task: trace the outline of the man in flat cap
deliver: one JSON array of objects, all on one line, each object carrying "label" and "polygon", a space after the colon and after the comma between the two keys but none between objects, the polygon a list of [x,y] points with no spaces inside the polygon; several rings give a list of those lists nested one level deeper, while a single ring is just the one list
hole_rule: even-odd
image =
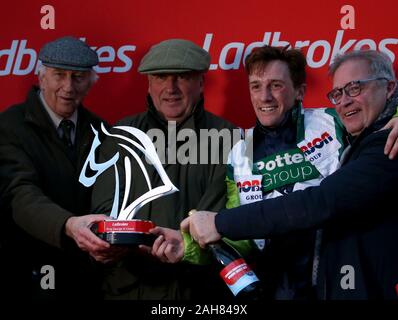
[{"label": "man in flat cap", "polygon": [[[174,185],[178,188],[179,192],[159,198],[148,203],[137,212],[135,218],[139,219],[152,220],[156,225],[178,230],[180,223],[188,214],[190,210],[200,208],[222,208],[225,204],[225,180],[226,169],[222,162],[215,164],[210,161],[200,161],[202,154],[207,152],[206,160],[221,150],[224,141],[219,140],[219,147],[212,149],[210,145],[204,149],[204,141],[199,139],[200,131],[213,129],[218,132],[223,129],[229,132],[234,128],[232,124],[212,114],[204,109],[204,75],[210,64],[210,56],[206,51],[190,41],[179,39],[170,39],[153,46],[141,61],[138,71],[148,76],[147,111],[121,120],[118,125],[131,126],[136,127],[147,133],[159,131],[163,133],[165,138],[165,150],[160,150],[165,162],[164,169]],[[159,299],[193,299],[226,296],[228,290],[213,266],[193,266],[186,263],[174,264],[167,264],[142,251],[131,253],[110,270],[109,275],[105,280],[106,298],[113,299],[142,299],[146,300]],[[106,172],[98,178],[93,190],[92,213],[110,213],[114,194],[114,172]],[[129,203],[136,199],[146,191],[147,182],[138,165],[133,165],[131,175],[132,185],[129,196]],[[100,163],[109,159],[117,152],[121,153],[120,159],[130,155],[112,141],[106,139],[100,153]],[[178,149],[189,140],[198,146],[195,161],[185,162]],[[142,159],[151,180],[152,187],[160,186],[161,182],[153,167],[147,163],[142,155]],[[184,132],[192,132],[191,136],[184,136],[177,141],[167,138],[173,135],[179,137]],[[177,158],[169,156],[173,152],[177,154]],[[121,165],[119,173],[125,171]],[[185,240],[193,242],[188,236]],[[124,177],[120,177],[119,181],[124,181]]]},{"label": "man in flat cap", "polygon": [[92,260],[86,251],[95,256],[95,251],[110,247],[90,231],[89,226],[95,222],[102,220],[103,216],[89,215],[90,190],[82,186],[78,180],[80,170],[88,152],[93,135],[90,125],[98,127],[102,120],[83,107],[82,101],[96,80],[96,75],[92,67],[98,64],[98,58],[96,52],[83,42],[73,37],[64,37],[48,43],[41,50],[39,55],[42,65],[38,71],[39,87],[34,86],[30,91],[25,102],[11,107],[0,115],[0,160],[2,243],[4,253],[3,258],[7,267],[7,279],[3,293],[11,297],[15,296],[27,298],[82,298],[86,299],[95,298],[99,292],[98,277]]}]

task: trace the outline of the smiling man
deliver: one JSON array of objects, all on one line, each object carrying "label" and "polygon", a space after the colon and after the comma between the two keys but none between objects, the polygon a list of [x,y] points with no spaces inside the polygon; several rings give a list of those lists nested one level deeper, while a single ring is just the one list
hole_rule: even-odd
[{"label": "smiling man", "polygon": [[[249,88],[253,107],[257,118],[263,127],[275,128],[281,125],[287,114],[294,106],[297,101],[303,101],[306,86],[304,82],[305,77],[305,73],[299,69],[298,64],[301,63],[304,67],[305,61],[298,58],[305,58],[298,54],[295,57],[292,53],[290,59],[286,62],[282,60],[272,60],[267,63],[260,61],[253,62],[248,58],[249,66],[246,67],[249,74]],[[291,75],[291,70],[295,70],[295,79]]]},{"label": "smiling man", "polygon": [[192,111],[192,109],[199,100],[203,91],[203,83],[204,79],[202,73],[193,71],[179,74],[174,73],[156,74],[149,74],[148,77],[149,87],[148,91],[151,98],[156,109],[165,120],[179,123],[185,119]]},{"label": "smiling man", "polygon": [[[94,255],[97,250],[108,248],[108,244],[102,241],[91,232],[89,228],[92,223],[103,220],[103,216],[87,215],[90,207],[90,189],[84,187],[78,181],[79,173],[89,149],[93,135],[90,125],[98,127],[102,120],[83,107],[82,102],[95,81],[96,75],[92,68],[99,63],[97,55],[87,44],[73,37],[63,37],[48,43],[41,49],[39,55],[42,65],[39,70],[39,87],[33,86],[25,102],[11,107],[0,115],[0,151],[1,157],[0,172],[1,190],[0,199],[3,230],[2,235],[2,261],[7,265],[7,277],[4,291],[7,295],[34,299],[89,298],[100,297],[99,278],[87,251]],[[42,273],[43,268],[52,267],[53,274]],[[43,285],[42,279],[52,279],[50,286]]]},{"label": "smiling man", "polygon": [[92,85],[95,74],[90,71],[67,70],[58,68],[49,67],[44,65],[44,67],[41,67],[39,74],[39,81],[42,98],[54,113],[59,116],[66,119],[71,117],[75,112]]},{"label": "smiling man", "polygon": [[[383,89],[386,85],[390,92],[394,89],[395,83],[388,73],[382,70],[377,74],[371,74],[367,67],[368,61],[359,59],[354,59],[348,61],[337,68],[333,67],[330,71],[334,74],[333,81],[334,89],[328,93],[328,97],[332,103],[336,105],[336,110],[344,124],[348,132],[355,136],[359,135],[362,131],[373,123],[384,107],[385,93]],[[371,104],[373,107],[366,107]]]},{"label": "smiling man", "polygon": [[[154,45],[143,58],[137,71],[148,76],[147,111],[121,120],[118,125],[137,127],[145,132],[156,130],[162,132],[166,143],[164,152],[169,154],[185,143],[189,143],[194,139],[193,145],[198,146],[194,162],[184,163],[178,160],[184,160],[184,155],[173,162],[169,156],[163,168],[179,192],[154,200],[142,207],[137,213],[135,218],[153,221],[156,225],[174,229],[178,229],[180,222],[187,216],[189,211],[195,208],[222,208],[225,204],[225,182],[226,166],[222,163],[214,164],[207,160],[215,154],[221,154],[219,149],[214,150],[211,143],[201,148],[203,141],[200,137],[200,133],[206,130],[230,130],[234,128],[231,123],[205,110],[204,103],[204,76],[210,65],[210,54],[191,41],[180,39],[169,39]],[[191,266],[187,264],[171,265],[156,260],[151,256],[136,252],[129,255],[109,272],[109,276],[105,279],[106,297],[110,299],[190,299],[221,296],[226,289],[211,266]],[[109,170],[97,178],[93,194],[93,213],[110,213],[114,194],[114,174]],[[131,174],[132,184],[128,200],[129,204],[147,191],[147,183],[139,166],[133,165]],[[122,159],[125,155],[130,157],[132,162],[137,160],[108,138],[102,145],[100,162],[110,159],[116,152],[120,152]],[[152,166],[145,159],[145,155],[138,154],[145,165],[153,187],[161,185],[161,180]],[[184,135],[185,140],[174,141],[168,138],[184,133],[193,133],[189,137]],[[120,180],[122,185],[124,180],[124,169],[123,164],[117,170],[123,175]],[[226,141],[222,140],[219,145],[221,149]],[[206,163],[200,161],[205,153]],[[123,134],[120,130],[115,129],[114,133]]]}]

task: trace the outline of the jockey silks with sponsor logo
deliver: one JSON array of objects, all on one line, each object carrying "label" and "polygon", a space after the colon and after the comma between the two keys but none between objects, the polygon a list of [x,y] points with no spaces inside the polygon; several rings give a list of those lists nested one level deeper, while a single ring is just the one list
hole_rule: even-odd
[{"label": "jockey silks with sponsor logo", "polygon": [[[249,79],[249,87],[252,103],[257,119],[254,128],[247,130],[245,139],[235,145],[230,155],[227,173],[228,198],[227,207],[229,208],[265,199],[274,198],[311,186],[318,185],[323,178],[336,170],[339,162],[339,156],[343,148],[344,130],[334,110],[325,108],[304,109],[301,102],[305,92],[305,56],[299,51],[266,46],[253,51],[247,58],[245,66]],[[316,232],[312,231],[296,232],[283,237],[275,237],[265,240],[259,239],[254,241],[264,253],[259,263],[264,276],[262,277],[270,298],[281,299],[299,299],[308,298],[311,293],[311,281]],[[250,158],[249,151],[251,144],[253,149],[253,158]]]}]

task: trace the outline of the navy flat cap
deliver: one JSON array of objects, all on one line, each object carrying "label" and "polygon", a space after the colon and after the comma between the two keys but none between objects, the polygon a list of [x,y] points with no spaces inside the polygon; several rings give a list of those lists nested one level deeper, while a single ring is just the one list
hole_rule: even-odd
[{"label": "navy flat cap", "polygon": [[97,53],[93,50],[84,42],[76,38],[70,36],[66,36],[55,40],[44,45],[39,53],[39,58],[43,65],[56,68],[81,71],[91,70],[93,66],[97,65],[99,61]]}]

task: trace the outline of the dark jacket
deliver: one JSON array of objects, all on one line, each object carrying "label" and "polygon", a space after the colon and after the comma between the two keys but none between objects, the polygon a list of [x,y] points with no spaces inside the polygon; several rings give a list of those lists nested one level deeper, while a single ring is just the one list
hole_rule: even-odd
[{"label": "dark jacket", "polygon": [[[233,239],[252,238],[286,234],[296,230],[323,227],[324,231],[317,290],[320,299],[375,299],[379,298],[397,299],[396,286],[398,282],[398,218],[397,211],[393,209],[396,205],[395,197],[397,192],[398,170],[398,159],[390,160],[384,154],[384,148],[388,134],[387,131],[376,132],[373,127],[363,131],[354,141],[341,169],[323,180],[320,186],[298,191],[282,197],[252,204],[221,212],[216,217],[216,228],[222,235]],[[354,288],[345,288],[349,277],[349,270],[354,270]]]},{"label": "dark jacket", "polygon": [[[152,220],[156,225],[175,229],[179,229],[180,222],[186,217],[191,209],[212,210],[218,210],[225,205],[225,181],[226,167],[222,164],[191,164],[169,163],[169,153],[178,150],[185,142],[180,141],[175,145],[169,144],[167,133],[167,122],[158,114],[149,98],[148,111],[122,120],[116,125],[133,126],[145,132],[152,129],[158,129],[165,133],[167,152],[165,156],[166,162],[163,166],[168,176],[179,191],[170,195],[164,196],[148,203],[139,210],[135,218]],[[217,292],[217,282],[223,293],[226,287],[219,279],[218,274],[212,268],[204,266],[193,266],[182,263],[173,265],[161,263],[151,257],[133,254],[111,270],[106,282],[106,289],[108,298],[126,299],[186,299],[216,296]],[[187,119],[177,126],[177,135],[183,129],[191,129],[200,137],[200,129],[224,129],[229,130],[233,128],[232,124],[204,110],[202,100]],[[97,179],[93,192],[93,212],[109,214],[113,202],[115,177],[113,170],[108,170]],[[144,177],[139,166],[132,158],[132,183],[128,204],[148,190]],[[122,148],[117,148],[114,139],[107,139],[101,148],[100,162],[110,159],[118,150],[121,154],[121,159],[128,154],[124,153]],[[153,187],[160,185],[160,178],[152,165],[148,165],[142,154],[140,154],[149,176]],[[218,153],[218,148],[211,150],[209,142],[209,147],[205,149],[209,157]],[[121,188],[123,191],[124,167],[119,168]],[[200,147],[196,158],[200,160]],[[196,141],[198,146],[204,141]],[[116,128],[112,130],[121,134]],[[228,156],[228,149],[224,155]],[[124,195],[122,190],[120,198]]]},{"label": "dark jacket", "polygon": [[[64,235],[64,225],[67,219],[74,215],[84,215],[89,213],[90,205],[91,191],[78,182],[79,173],[89,149],[93,135],[90,126],[98,127],[101,120],[81,106],[79,107],[75,146],[76,157],[71,156],[59,137],[55,128],[38,95],[37,88],[33,88],[24,103],[10,107],[0,115],[0,170],[1,184],[2,254],[7,261],[7,269],[13,274],[6,279],[13,279],[12,287],[18,295],[51,297],[88,298],[94,290],[92,263],[87,254],[78,249],[73,240]],[[41,290],[40,280],[43,276],[40,272],[43,265],[52,265],[55,270],[55,290]]]}]

